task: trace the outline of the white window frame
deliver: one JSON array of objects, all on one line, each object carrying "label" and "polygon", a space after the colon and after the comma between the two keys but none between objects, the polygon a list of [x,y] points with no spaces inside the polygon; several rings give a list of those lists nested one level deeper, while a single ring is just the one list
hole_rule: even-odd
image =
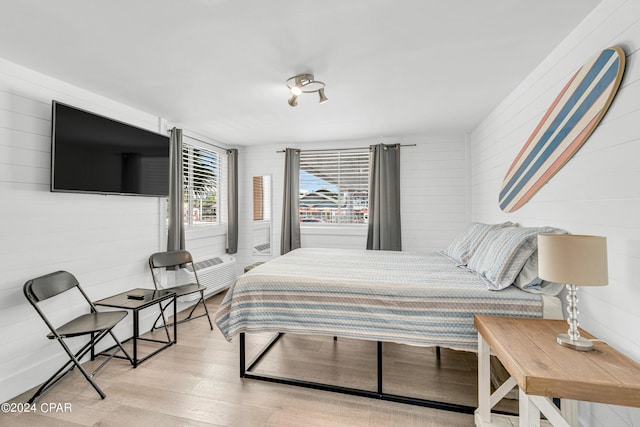
[{"label": "white window frame", "polygon": [[[185,232],[188,237],[198,237],[202,236],[223,234],[226,232],[227,214],[227,156],[225,151],[202,141],[183,135],[183,177],[183,194],[187,193],[185,204],[185,208],[186,212],[191,213],[184,222]],[[216,166],[218,171],[215,179],[216,207],[216,220],[212,222],[195,222],[193,213],[194,209],[198,209],[192,188],[188,188],[193,181],[193,153],[194,149],[202,150],[215,155],[216,159]]]}]

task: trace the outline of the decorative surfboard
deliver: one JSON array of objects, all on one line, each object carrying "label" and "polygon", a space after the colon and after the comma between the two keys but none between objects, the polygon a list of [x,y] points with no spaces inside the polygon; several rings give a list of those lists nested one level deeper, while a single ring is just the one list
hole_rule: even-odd
[{"label": "decorative surfboard", "polygon": [[619,47],[611,47],[594,56],[576,72],[553,102],[509,168],[503,182],[499,197],[500,208],[506,212],[513,212],[528,202],[546,182],[568,162],[590,136],[608,109],[620,85],[625,66],[625,52]]}]

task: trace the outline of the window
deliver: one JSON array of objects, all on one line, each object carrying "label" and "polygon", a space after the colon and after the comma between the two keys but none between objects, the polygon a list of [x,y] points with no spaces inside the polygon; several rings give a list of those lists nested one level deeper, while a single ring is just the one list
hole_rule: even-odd
[{"label": "window", "polygon": [[185,225],[192,226],[214,225],[220,223],[223,216],[222,207],[222,195],[223,181],[226,176],[226,157],[210,149],[193,145],[183,141],[183,152],[184,214]]},{"label": "window", "polygon": [[271,176],[267,175],[262,176],[253,176],[253,221],[271,221],[271,202],[270,198],[271,192]]},{"label": "window", "polygon": [[368,191],[369,151],[366,147],[362,149],[335,150],[301,151],[300,156],[300,220],[302,224],[314,223],[337,224],[364,224],[368,222]]}]

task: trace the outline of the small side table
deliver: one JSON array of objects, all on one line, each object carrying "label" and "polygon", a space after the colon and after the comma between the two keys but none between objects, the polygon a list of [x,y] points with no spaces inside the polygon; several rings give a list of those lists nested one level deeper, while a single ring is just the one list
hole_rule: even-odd
[{"label": "small side table", "polygon": [[[132,310],[133,314],[133,336],[123,341],[123,343],[133,340],[133,355],[132,362],[134,369],[139,364],[177,342],[177,326],[175,321],[173,327],[173,338],[172,340],[167,329],[167,340],[165,341],[148,338],[141,338],[139,335],[139,312],[144,309],[160,303],[168,299],[173,299],[173,312],[174,320],[176,317],[176,296],[175,292],[168,290],[160,290],[136,288],[110,297],[105,298],[94,302],[95,305],[123,309]],[[142,358],[138,359],[138,341],[144,341],[164,344],[162,346],[151,353]],[[117,355],[112,357],[123,358]],[[92,350],[92,358],[95,357]]]},{"label": "small side table", "polygon": [[[569,427],[577,424],[576,400],[635,407],[640,407],[640,365],[604,343],[594,341],[594,351],[584,352],[561,346],[556,343],[556,334],[566,332],[567,322],[560,320],[552,320],[475,315],[474,323],[478,333],[478,374],[479,406],[475,413],[476,426],[511,426],[510,421],[491,413],[491,408],[498,402],[515,386],[519,386],[519,423],[520,427],[539,426],[541,412],[553,426]],[[500,360],[511,377],[491,395],[490,388],[490,350]],[[548,397],[561,398],[562,413]],[[581,329],[581,336],[592,338],[594,337]]]}]

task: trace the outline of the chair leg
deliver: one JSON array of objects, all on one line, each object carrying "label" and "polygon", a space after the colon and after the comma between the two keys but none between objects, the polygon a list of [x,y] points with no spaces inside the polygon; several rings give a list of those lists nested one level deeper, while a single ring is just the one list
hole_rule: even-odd
[{"label": "chair leg", "polygon": [[202,300],[202,295],[201,297],[197,302],[197,303],[192,306],[190,311],[188,315],[183,319],[180,321],[179,322],[191,320],[192,318],[192,316],[197,307],[200,303]]},{"label": "chair leg", "polygon": [[[70,358],[59,370],[46,381],[42,385],[29,400],[28,403],[31,404],[40,396],[60,380],[75,367],[79,369],[83,375],[103,399],[107,396],[92,379],[93,374],[90,375],[82,366],[79,361],[90,349],[94,345],[105,335],[101,334],[97,341],[91,341],[83,346],[75,355],[61,338],[57,340]],[[71,367],[67,368],[71,363]]]},{"label": "chair leg", "polygon": [[165,324],[167,323],[165,316],[164,318],[164,312],[168,306],[172,303],[170,302],[168,303],[163,307],[161,302],[159,302],[158,305],[160,309],[160,313],[154,322],[152,327],[151,329],[153,330],[161,328],[157,326],[158,319],[159,321],[161,317],[162,317],[164,325]]},{"label": "chair leg", "polygon": [[[174,319],[174,323],[166,323],[166,319],[164,317],[164,310],[170,305],[168,304],[163,308],[161,306],[161,313],[156,320],[153,325],[152,329],[157,329],[156,325],[161,316],[162,316],[166,326],[171,326],[175,323],[179,324],[187,321],[199,318],[205,316],[208,318],[210,329],[213,330],[213,326],[208,309],[205,302],[204,297],[204,291],[200,291],[201,296],[195,305],[193,305],[188,315],[184,318],[180,320]],[[202,301],[204,307],[205,313],[197,316],[193,317],[192,316],[197,307]]]},{"label": "chair leg", "polygon": [[[121,343],[112,331],[113,330],[109,330],[109,333],[116,344],[119,348],[124,354],[132,365],[134,364],[133,360],[129,354],[126,351]],[[109,360],[117,353],[117,351],[113,353],[113,354]]]},{"label": "chair leg", "polygon": [[113,332],[109,329],[103,331],[89,341],[74,354],[66,344],[63,339],[57,339],[70,358],[64,365],[45,382],[42,385],[34,395],[29,399],[28,403],[33,403],[36,399],[60,380],[70,371],[77,367],[98,393],[103,399],[107,396],[92,379],[113,357],[118,352],[116,351],[104,362],[90,374],[80,365],[80,360],[91,350],[108,334],[113,338],[116,344],[133,365],[133,361]]},{"label": "chair leg", "polygon": [[208,319],[210,326],[210,330],[213,330],[213,326],[212,323],[206,303],[204,297],[204,291],[201,291],[201,300],[205,310],[206,315]]},{"label": "chair leg", "polygon": [[[161,314],[163,321],[163,327],[165,331],[165,334],[167,338],[167,342],[171,341],[170,333],[169,332],[168,323],[166,318],[164,314],[164,312],[172,303],[176,305],[177,305],[177,301],[174,297],[173,301],[168,302],[163,309],[160,303],[161,310]],[[157,318],[156,321],[158,320]]]},{"label": "chair leg", "polygon": [[98,393],[103,400],[106,396],[106,395],[101,389],[93,380],[92,375],[91,375],[83,368],[78,359],[74,358],[76,357],[72,355],[71,356],[73,359],[74,364],[76,365],[83,375]]},{"label": "chair leg", "polygon": [[92,377],[96,375],[119,351],[122,351],[131,364],[134,365],[133,359],[131,357],[126,351],[120,342],[114,334],[113,335],[112,329],[102,331],[98,338],[87,344],[91,346],[85,350],[81,355],[80,352],[76,353],[76,357],[79,361],[90,350],[94,348],[95,345],[107,335],[107,333],[111,335],[112,339],[115,341],[115,345],[109,348],[120,347],[110,354],[106,354],[105,355],[106,351],[99,354],[107,356],[106,360],[105,360],[96,368],[89,375]]},{"label": "chair leg", "polygon": [[189,320],[190,316],[193,311],[193,309],[188,317],[182,320],[178,321],[177,322],[174,318],[174,322],[169,323],[164,315],[164,311],[168,308],[171,303],[172,302],[168,302],[163,308],[160,302],[159,305],[160,309],[160,313],[154,322],[151,330],[160,329],[160,327],[156,325],[162,316],[163,322],[163,326],[162,326],[165,330],[167,336],[167,340],[170,341],[171,339],[169,333],[168,327],[173,325],[175,323],[179,324],[185,321]]},{"label": "chair leg", "polygon": [[[76,366],[69,360],[57,371],[50,378],[44,382],[41,386],[28,401],[29,404],[32,404],[35,400],[37,398],[61,379]],[[71,364],[71,366],[67,369],[66,368]],[[65,369],[66,371],[62,373]]]},{"label": "chair leg", "polygon": [[[191,310],[188,316],[181,320],[177,322],[180,323],[195,319],[200,317],[207,316],[210,325],[210,329],[213,330],[213,326],[210,317],[207,306],[206,305],[204,297],[204,290],[200,291],[201,296],[200,298],[196,304],[192,306]],[[193,314],[197,307],[200,303],[202,303],[206,314],[202,314],[195,317],[192,317]]]},{"label": "chair leg", "polygon": [[164,311],[168,308],[171,303],[171,302],[167,303],[163,308],[162,305],[159,301],[158,305],[160,309],[160,313],[154,322],[153,326],[151,328],[152,331],[161,328],[156,326],[158,321],[161,317],[163,321],[163,325],[162,327],[164,328],[167,339],[167,341],[171,341],[170,333],[169,332],[167,320],[164,315]]}]

